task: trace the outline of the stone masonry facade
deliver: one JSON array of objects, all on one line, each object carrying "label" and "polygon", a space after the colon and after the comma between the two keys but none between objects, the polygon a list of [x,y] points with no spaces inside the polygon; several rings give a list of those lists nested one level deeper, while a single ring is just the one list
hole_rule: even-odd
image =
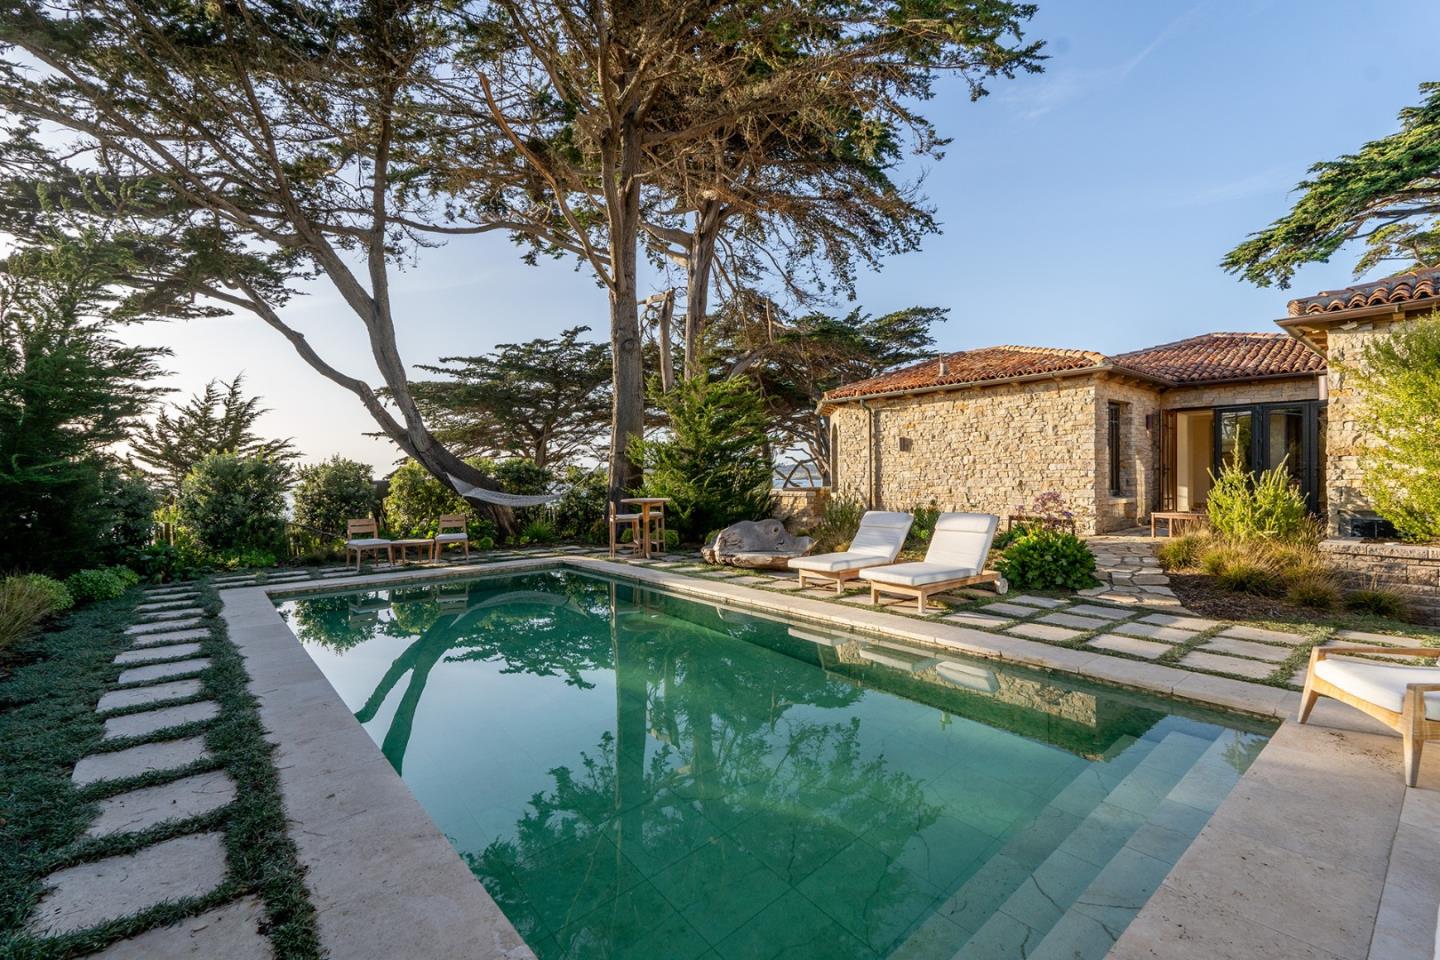
[{"label": "stone masonry facade", "polygon": [[1326,478],[1327,528],[1331,536],[1342,536],[1348,533],[1346,519],[1350,515],[1368,512],[1372,505],[1361,489],[1362,460],[1367,441],[1362,422],[1363,402],[1359,392],[1354,387],[1347,369],[1360,366],[1366,344],[1388,335],[1395,324],[1381,321],[1358,323],[1351,329],[1334,328],[1327,333],[1327,352],[1330,365],[1328,417],[1326,428],[1327,469]]},{"label": "stone masonry facade", "polygon": [[1411,605],[1412,616],[1420,622],[1440,626],[1440,547],[1389,543],[1377,543],[1348,539],[1334,539],[1321,542],[1322,552],[1352,588],[1376,587],[1404,594]]},{"label": "stone masonry facade", "polygon": [[[829,414],[834,432],[834,488],[838,496],[858,499],[872,508],[903,510],[934,503],[943,510],[973,510],[1005,516],[1023,511],[1041,493],[1057,491],[1076,516],[1078,532],[1089,535],[1143,524],[1160,502],[1160,416],[1164,410],[1317,399],[1318,387],[1314,376],[1161,390],[1109,375],[1091,374],[1023,382],[1010,382],[836,404]],[[1120,405],[1121,471],[1118,494],[1111,494],[1108,449],[1109,405]]]}]

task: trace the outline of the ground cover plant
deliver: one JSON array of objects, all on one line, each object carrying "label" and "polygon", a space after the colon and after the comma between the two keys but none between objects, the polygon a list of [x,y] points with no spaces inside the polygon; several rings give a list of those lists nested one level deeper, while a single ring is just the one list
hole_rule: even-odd
[{"label": "ground cover plant", "polygon": [[1095,576],[1096,560],[1089,548],[1081,538],[1068,531],[1047,527],[1028,530],[1008,545],[995,562],[995,567],[1016,590],[1075,590],[1089,588],[1097,583]]},{"label": "ground cover plant", "polygon": [[[95,701],[123,668],[110,661],[129,644],[122,632],[138,596],[134,593],[71,614],[51,629],[29,637],[16,652],[19,665],[7,676],[0,673],[0,827],[0,955],[46,960],[88,953],[117,939],[175,921],[250,892],[262,899],[276,956],[307,959],[321,956],[315,924],[292,841],[287,837],[276,775],[239,654],[227,640],[220,620],[208,619],[210,635],[200,643],[212,666],[200,673],[205,698],[217,701],[221,711],[215,720],[173,728],[160,737],[203,735],[214,759],[177,771],[75,788],[69,774],[76,760],[94,752],[136,746],[138,738],[102,741],[102,721],[94,712]],[[106,856],[124,854],[177,835],[208,829],[223,831],[227,852],[228,877],[218,890],[73,935],[43,940],[26,937],[22,928],[41,892],[41,878],[56,869]],[[230,806],[189,820],[168,822],[142,832],[89,840],[82,836],[101,797],[222,766],[237,784],[237,797]],[[202,603],[213,611],[216,595],[205,590]]]}]

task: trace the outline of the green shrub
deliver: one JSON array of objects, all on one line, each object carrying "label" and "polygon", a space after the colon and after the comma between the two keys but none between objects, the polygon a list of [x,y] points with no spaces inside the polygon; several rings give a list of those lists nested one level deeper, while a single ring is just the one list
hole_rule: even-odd
[{"label": "green shrub", "polygon": [[814,541],[813,553],[833,552],[849,544],[858,531],[861,520],[866,509],[858,499],[832,496],[826,500],[821,510],[818,524],[809,532]]},{"label": "green shrub", "polygon": [[605,543],[608,537],[606,472],[604,468],[586,469],[571,466],[560,480],[561,496],[550,508],[549,514],[560,538],[592,543]]},{"label": "green shrub", "polygon": [[1224,540],[1241,543],[1257,540],[1298,541],[1314,535],[1304,496],[1282,464],[1255,477],[1232,459],[1214,481],[1206,502],[1211,529]]},{"label": "green shrub", "polygon": [[127,588],[125,583],[110,570],[97,568],[78,571],[66,579],[65,586],[76,604],[81,605],[115,599],[123,595]]},{"label": "green shrub", "polygon": [[1344,604],[1351,612],[1397,620],[1406,620],[1410,612],[1409,603],[1403,595],[1395,591],[1373,586],[1372,587],[1351,592],[1344,597]]},{"label": "green shrub", "polygon": [[20,641],[45,617],[63,608],[56,607],[55,603],[60,599],[52,584],[58,586],[55,581],[45,577],[31,576],[16,576],[0,581],[0,657]]},{"label": "green shrub", "polygon": [[1198,533],[1193,533],[1169,539],[1157,551],[1160,566],[1167,571],[1174,571],[1194,568],[1198,565],[1201,555],[1210,542],[1209,535]]},{"label": "green shrub", "polygon": [[1281,581],[1272,569],[1262,562],[1241,556],[1232,556],[1227,558],[1216,575],[1217,586],[1230,591],[1260,595],[1274,594]]},{"label": "green shrub", "polygon": [[390,534],[396,538],[434,536],[439,517],[446,514],[462,514],[468,517],[474,515],[468,503],[452,489],[438,479],[416,460],[406,461],[390,478],[389,491],[384,503],[385,522]]},{"label": "green shrub", "polygon": [[113,565],[104,568],[115,576],[124,584],[127,589],[138,585],[141,581],[141,577],[136,571],[125,565]]},{"label": "green shrub", "polygon": [[41,574],[30,573],[6,579],[23,581],[23,584],[14,588],[38,592],[46,597],[47,614],[59,613],[70,609],[74,604],[74,600],[63,582]]},{"label": "green shrub", "polygon": [[155,538],[155,513],[159,505],[158,497],[146,479],[113,471],[107,471],[102,480],[102,505],[107,517],[107,527],[102,536],[101,555],[111,560],[128,563]]},{"label": "green shrub", "polygon": [[198,544],[215,553],[251,549],[281,553],[285,552],[285,491],[290,479],[290,469],[285,463],[258,457],[242,457],[220,452],[201,460],[183,480],[178,506],[178,522]]},{"label": "green shrub", "polygon": [[205,570],[211,563],[211,559],[203,550],[192,544],[173,545],[164,543],[156,543],[143,548],[136,557],[135,562],[143,580],[156,583],[191,579]]},{"label": "green shrub", "polygon": [[1066,531],[1042,528],[1026,533],[1008,546],[997,562],[996,567],[1014,588],[1023,590],[1042,589],[1079,590],[1095,585],[1095,557],[1081,538]]},{"label": "green shrub", "polygon": [[556,528],[550,520],[542,518],[538,518],[530,521],[521,528],[519,535],[519,542],[523,545],[553,543],[557,538]]},{"label": "green shrub", "polygon": [[1031,532],[1041,528],[1039,524],[1029,524],[1022,522],[1011,525],[1007,530],[998,531],[991,546],[993,550],[1003,550],[1007,548],[1017,540]]},{"label": "green shrub", "polygon": [[257,569],[266,569],[274,567],[280,563],[276,555],[270,551],[252,548],[240,548],[222,552],[213,558],[216,565],[226,570]]},{"label": "green shrub", "polygon": [[1374,440],[1360,460],[1362,468],[1361,486],[1380,515],[1391,522],[1403,539],[1420,542],[1440,540],[1440,418],[1435,414],[1440,407],[1440,316],[1435,315],[1395,328],[1390,336],[1370,340],[1364,347],[1358,369],[1343,369],[1343,375],[1354,378],[1364,401],[1361,407],[1361,425]]},{"label": "green shrub", "polygon": [[629,454],[644,463],[644,495],[670,498],[666,523],[692,542],[706,532],[741,521],[763,519],[771,513],[772,462],[769,449],[769,421],[763,396],[750,380],[742,378],[714,380],[699,377],[683,380],[667,393],[652,390],[653,400],[669,418],[663,434],[633,441]]},{"label": "green shrub", "polygon": [[918,505],[912,508],[911,512],[913,520],[906,539],[906,548],[916,550],[924,550],[928,545],[941,512],[936,502],[932,500],[929,505]]},{"label": "green shrub", "polygon": [[1286,577],[1285,599],[1297,605],[1318,610],[1334,610],[1341,602],[1341,592],[1333,576],[1327,572],[1312,572],[1301,574],[1292,574]]},{"label": "green shrub", "polygon": [[336,456],[319,463],[300,468],[293,492],[293,514],[295,523],[325,541],[344,540],[347,520],[371,517],[375,513],[376,497],[371,467],[359,462]]}]

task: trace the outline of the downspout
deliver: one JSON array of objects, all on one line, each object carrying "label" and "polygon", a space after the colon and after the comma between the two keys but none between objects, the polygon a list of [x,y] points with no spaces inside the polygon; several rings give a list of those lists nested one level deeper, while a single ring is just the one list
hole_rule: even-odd
[{"label": "downspout", "polygon": [[866,400],[862,398],[859,402],[859,406],[866,415],[867,435],[867,498],[866,503],[867,509],[874,509],[876,501],[875,496],[876,486],[874,453],[875,449],[874,426],[874,410],[868,406]]}]

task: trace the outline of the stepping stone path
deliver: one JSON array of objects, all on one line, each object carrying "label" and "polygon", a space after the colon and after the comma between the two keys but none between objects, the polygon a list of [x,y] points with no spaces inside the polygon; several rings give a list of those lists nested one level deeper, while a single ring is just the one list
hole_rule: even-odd
[{"label": "stepping stone path", "polygon": [[229,805],[236,797],[236,786],[226,771],[214,771],[194,775],[156,786],[142,788],[108,798],[99,803],[99,813],[86,832],[87,837],[101,837],[122,833],[138,832],[169,820],[187,819],[205,814]]},{"label": "stepping stone path", "polygon": [[1110,633],[1098,636],[1089,641],[1086,646],[1153,659],[1157,658],[1170,650],[1171,646],[1167,644]]},{"label": "stepping stone path", "polygon": [[202,737],[196,736],[183,739],[148,743],[122,750],[86,756],[77,763],[72,775],[72,783],[79,788],[106,780],[124,779],[150,773],[178,769],[210,757]]},{"label": "stepping stone path", "polygon": [[1268,678],[1276,670],[1276,664],[1269,662],[1248,660],[1195,650],[1183,657],[1179,662],[1184,665],[1201,669],[1238,675],[1260,680]]},{"label": "stepping stone path", "polygon": [[1202,649],[1214,653],[1258,659],[1276,663],[1286,660],[1290,656],[1291,650],[1287,648],[1238,639],[1223,634],[1204,643]]},{"label": "stepping stone path", "polygon": [[963,626],[975,627],[985,629],[997,629],[1013,624],[1015,620],[1002,617],[988,615],[984,613],[966,611],[943,617],[944,621]]},{"label": "stepping stone path", "polygon": [[1067,612],[1054,612],[1038,618],[1037,623],[1041,623],[1073,628],[1082,631],[1089,631],[1103,628],[1109,625],[1108,620],[1082,616],[1077,616]]},{"label": "stepping stone path", "polygon": [[134,667],[124,671],[119,675],[117,683],[122,686],[151,683],[156,681],[193,673],[209,667],[211,662],[209,658],[199,657],[174,662]]},{"label": "stepping stone path", "polygon": [[1313,638],[1306,635],[1253,627],[1236,625],[1228,627],[1220,633],[1222,637],[1282,644],[1294,647],[1309,642]]},{"label": "stepping stone path", "polygon": [[151,662],[189,656],[199,653],[202,649],[200,643],[180,643],[181,644],[145,646],[120,653],[111,661],[116,664],[126,665]]},{"label": "stepping stone path", "polygon": [[1034,595],[1007,596],[1007,602],[1048,609],[1066,606],[1066,601],[1053,598]]},{"label": "stepping stone path", "polygon": [[151,623],[170,620],[198,617],[203,615],[203,610],[197,607],[185,607],[176,609],[155,611],[142,614],[142,620],[147,623]]},{"label": "stepping stone path", "polygon": [[133,624],[125,628],[125,633],[130,636],[136,636],[151,633],[197,627],[201,625],[201,619],[196,617],[191,619],[177,620],[171,620],[159,622]]},{"label": "stepping stone path", "polygon": [[1007,633],[1032,639],[1060,642],[1071,640],[1082,635],[1084,631],[1038,623],[1021,623],[1007,629]]},{"label": "stepping stone path", "polygon": [[1095,597],[1113,602],[1179,608],[1180,604],[1169,585],[1169,580],[1159,565],[1156,552],[1159,543],[1142,536],[1097,536],[1086,539],[1097,560],[1096,574],[1103,586],[1080,591],[1081,595]]},{"label": "stepping stone path", "polygon": [[156,704],[172,700],[187,699],[196,696],[202,692],[203,687],[200,679],[188,679],[165,683],[108,692],[101,697],[96,709],[100,713],[147,704]]},{"label": "stepping stone path", "polygon": [[1078,604],[1068,608],[1066,612],[1091,617],[1096,617],[1106,620],[1124,620],[1134,616],[1135,611],[1128,609],[1121,609],[1093,604]]},{"label": "stepping stone path", "polygon": [[55,871],[43,880],[47,889],[26,929],[32,935],[60,935],[77,932],[150,909],[162,903],[205,895],[220,886],[225,880],[226,856],[223,835],[217,831],[177,837],[124,856],[111,857]]},{"label": "stepping stone path", "polygon": [[150,647],[204,639],[209,637],[210,633],[209,628],[199,627],[157,633],[138,635],[133,638],[132,648]]},{"label": "stepping stone path", "polygon": [[161,958],[194,958],[198,960],[272,960],[273,952],[269,939],[260,931],[265,917],[261,903],[255,897],[246,897],[206,912],[116,943],[92,957],[88,960],[157,960]]},{"label": "stepping stone path", "polygon": [[181,725],[212,719],[219,714],[219,705],[212,701],[202,701],[105,719],[104,739],[147,736]]},{"label": "stepping stone path", "polygon": [[1113,633],[1152,640],[1162,641],[1166,643],[1183,643],[1192,639],[1197,636],[1197,632],[1173,627],[1141,622],[1115,624],[1110,628]]},{"label": "stepping stone path", "polygon": [[1038,608],[1010,602],[997,602],[988,604],[981,608],[979,612],[990,614],[1003,614],[1019,618],[1031,617],[1039,612]]}]

